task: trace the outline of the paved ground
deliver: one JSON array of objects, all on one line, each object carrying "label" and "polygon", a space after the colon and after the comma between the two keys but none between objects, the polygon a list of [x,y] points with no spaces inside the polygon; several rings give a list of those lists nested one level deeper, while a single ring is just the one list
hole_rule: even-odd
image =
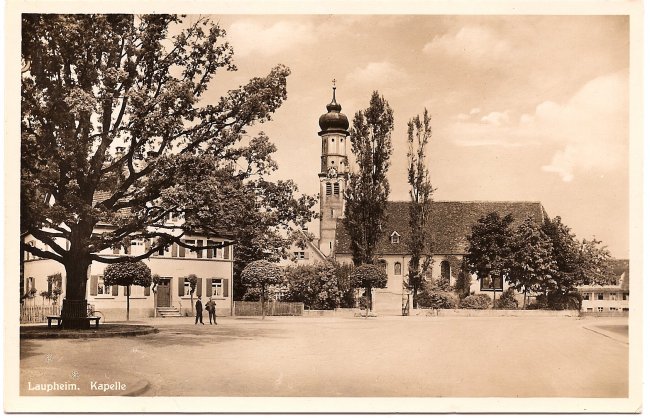
[{"label": "paved ground", "polygon": [[[376,318],[269,318],[265,319],[221,318],[218,326],[195,326],[191,318],[153,319],[146,322],[160,328],[159,334],[125,338],[66,340],[21,340],[21,395],[56,394],[27,390],[30,384],[54,382],[74,382],[84,390],[59,394],[126,394],[131,388],[146,396],[381,396],[456,397],[627,397],[628,351],[625,318],[580,319],[576,318],[490,318],[380,317]],[[130,388],[104,391],[96,389],[87,393],[91,380],[101,383],[126,382]]]}]

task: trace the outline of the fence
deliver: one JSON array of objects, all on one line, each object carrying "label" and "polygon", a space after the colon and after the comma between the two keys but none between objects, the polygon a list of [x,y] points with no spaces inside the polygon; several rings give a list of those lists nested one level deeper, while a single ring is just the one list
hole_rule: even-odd
[{"label": "fence", "polygon": [[46,322],[48,315],[61,315],[61,305],[40,305],[28,306],[24,305],[26,306],[21,306],[20,315],[20,323],[33,323]]},{"label": "fence", "polygon": [[[280,302],[274,301],[265,303],[265,314],[268,316],[303,316],[304,304],[295,302]],[[234,301],[234,310],[235,316],[262,316],[262,306],[260,302]]]}]

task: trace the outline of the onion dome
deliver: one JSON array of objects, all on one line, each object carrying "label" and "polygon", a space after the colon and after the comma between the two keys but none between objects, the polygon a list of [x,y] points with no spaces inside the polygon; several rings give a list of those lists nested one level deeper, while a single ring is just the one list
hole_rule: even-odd
[{"label": "onion dome", "polygon": [[322,115],[319,119],[319,123],[321,130],[320,135],[327,133],[336,132],[348,135],[349,122],[347,116],[341,113],[342,106],[336,102],[335,93],[336,88],[334,85],[333,90],[333,97],[331,103],[326,106],[328,113]]}]

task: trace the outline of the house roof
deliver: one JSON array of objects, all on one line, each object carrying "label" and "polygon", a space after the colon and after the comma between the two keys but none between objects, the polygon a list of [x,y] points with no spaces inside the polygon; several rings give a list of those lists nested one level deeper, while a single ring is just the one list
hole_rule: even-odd
[{"label": "house roof", "polygon": [[[471,228],[481,217],[493,212],[498,212],[502,217],[510,213],[514,218],[514,224],[518,225],[531,215],[536,222],[541,222],[547,215],[540,202],[498,202],[476,201],[434,201],[432,204],[429,228],[433,238],[433,254],[465,254],[467,245],[467,237],[471,232]],[[409,202],[405,201],[388,202],[386,223],[382,226],[384,233],[378,245],[377,254],[386,255],[390,254],[399,255],[409,255],[407,243],[410,238],[409,215]],[[335,248],[336,254],[351,254],[350,245],[350,238],[342,223],[340,218],[337,222]],[[395,230],[401,237],[399,243],[391,244],[390,236]]]}]

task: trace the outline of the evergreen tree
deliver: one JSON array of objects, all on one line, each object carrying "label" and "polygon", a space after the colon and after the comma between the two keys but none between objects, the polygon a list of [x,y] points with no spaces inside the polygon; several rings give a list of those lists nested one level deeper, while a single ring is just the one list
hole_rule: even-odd
[{"label": "evergreen tree", "polygon": [[372,263],[377,245],[381,236],[381,225],[385,218],[389,188],[387,173],[392,151],[391,134],[393,130],[393,111],[386,100],[375,90],[371,97],[369,108],[362,111],[357,112],[354,117],[350,140],[359,170],[350,176],[345,196],[345,216],[343,223],[351,239],[351,247],[353,262],[355,266]]},{"label": "evergreen tree", "polygon": [[[424,273],[430,264],[431,252],[425,255],[425,251],[432,243],[428,228],[429,215],[431,210],[431,196],[434,191],[431,185],[428,169],[426,165],[426,147],[431,137],[430,117],[426,108],[421,120],[419,115],[411,119],[408,123],[408,155],[408,182],[411,188],[410,193],[409,218],[410,239],[406,242],[411,256],[409,262],[408,283],[413,295],[413,307],[417,309],[417,295],[424,279]],[[424,266],[421,260],[425,257]]]}]

